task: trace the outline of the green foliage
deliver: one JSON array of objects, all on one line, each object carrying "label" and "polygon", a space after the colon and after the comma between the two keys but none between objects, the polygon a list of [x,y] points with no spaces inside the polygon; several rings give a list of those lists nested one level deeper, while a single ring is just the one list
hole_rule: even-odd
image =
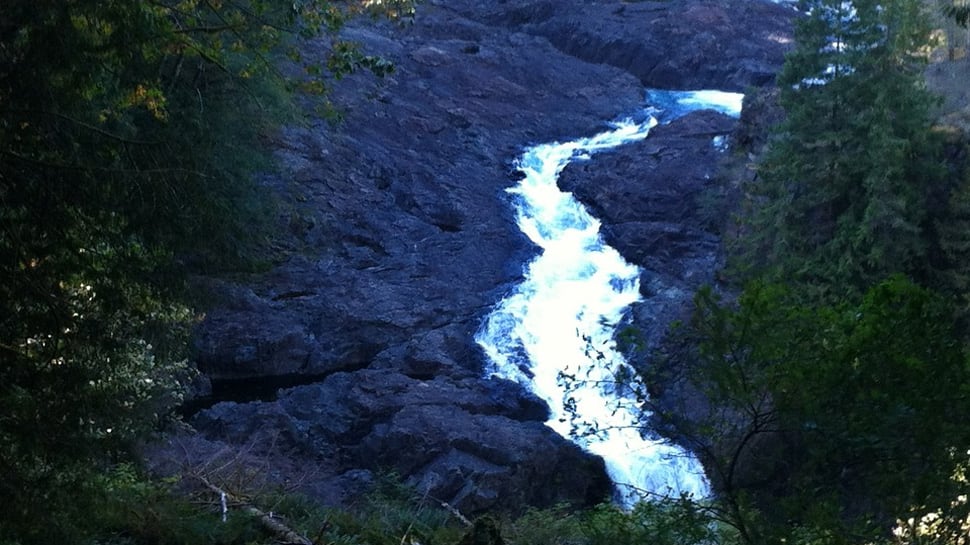
[{"label": "green foliage", "polygon": [[179,495],[170,483],[149,481],[130,465],[120,465],[101,478],[99,503],[87,512],[87,526],[93,538],[91,542],[101,545],[128,545],[145,544],[168,545],[211,545],[265,542],[266,535],[254,518],[238,510],[231,510],[223,523],[218,502],[191,502]]},{"label": "green foliage", "polygon": [[[958,462],[953,452],[965,452],[970,442],[963,415],[969,414],[967,361],[953,328],[950,306],[937,295],[896,276],[869,289],[859,305],[802,306],[788,290],[774,285],[753,284],[741,295],[736,309],[719,303],[709,290],[700,294],[693,329],[699,334],[701,363],[694,369],[693,382],[712,399],[712,411],[693,434],[718,434],[715,444],[703,454],[717,486],[725,492],[726,512],[750,542],[786,536],[792,523],[811,533],[876,538],[891,521],[930,506],[947,506],[960,492],[952,477]],[[753,497],[766,518],[753,524],[739,506]]]},{"label": "green foliage", "polygon": [[[122,465],[101,480],[101,503],[88,512],[94,542],[106,545],[130,545],[147,544],[168,545],[262,543],[274,543],[274,539],[253,514],[230,502],[227,519],[224,523],[218,498],[207,488],[187,497],[191,482],[178,484],[178,478],[164,483],[149,481],[129,466]],[[390,475],[380,480],[375,491],[367,495],[354,509],[335,509],[322,506],[318,501],[298,494],[281,491],[262,491],[251,496],[244,494],[251,506],[272,515],[288,528],[314,542],[336,545],[399,545],[403,542],[420,542],[428,545],[457,543],[462,531],[449,512],[429,504]]]},{"label": "green foliage", "polygon": [[[231,511],[224,523],[218,502],[192,501],[176,489],[173,482],[150,481],[130,464],[120,464],[100,474],[87,474],[88,480],[82,483],[82,490],[60,490],[52,494],[52,513],[44,519],[48,526],[15,536],[0,534],[0,543],[6,545],[33,543],[50,543],[100,545],[214,545],[268,542],[266,534],[254,518],[241,511]],[[65,502],[57,500],[57,496],[70,496],[77,504],[67,511]]]},{"label": "green foliage", "polygon": [[182,352],[190,317],[186,307],[160,299],[151,287],[125,275],[127,271],[146,265],[137,247],[114,248],[105,243],[90,243],[73,250],[62,248],[47,254],[41,263],[23,263],[20,271],[4,269],[0,288],[3,316],[0,320],[0,337],[4,340],[0,382],[0,493],[19,500],[3,513],[0,536],[9,528],[50,539],[60,528],[60,523],[44,522],[44,512],[66,519],[71,513],[83,520],[83,509],[76,500],[96,482],[91,474],[101,462],[123,455],[127,443],[151,430],[180,397],[180,383],[187,374]]},{"label": "green foliage", "polygon": [[[499,522],[487,516],[476,520],[471,530],[459,524],[453,514],[433,504],[390,476],[380,480],[376,489],[351,509],[331,509],[312,499],[290,493],[257,494],[248,501],[314,543],[337,545],[399,545],[406,542],[433,545],[457,545],[461,543],[513,543],[517,545],[681,545],[734,543],[734,536],[714,523],[708,508],[695,502],[670,499],[638,504],[630,512],[605,504],[581,512],[562,506],[545,510],[533,510],[520,517]],[[84,506],[86,515],[82,525],[74,524],[76,534],[60,536],[58,543],[78,543],[108,545],[167,545],[273,543],[274,539],[252,514],[231,505],[225,522],[218,501],[208,489],[189,495],[190,487],[176,479],[152,482],[130,465],[120,464],[97,478]]]},{"label": "green foliage", "polygon": [[868,286],[896,271],[918,278],[926,277],[925,265],[930,245],[926,236],[929,229],[928,198],[942,181],[941,146],[931,135],[928,111],[934,100],[922,83],[921,69],[931,32],[919,0],[897,0],[889,2],[820,0],[811,2],[811,14],[797,25],[797,46],[789,55],[779,79],[781,101],[787,116],[760,166],[761,183],[756,190],[761,196],[745,258],[776,279],[799,283],[814,297],[828,302],[860,295]]},{"label": "green foliage", "polygon": [[921,69],[932,42],[923,3],[917,0],[869,1],[813,0],[802,4],[811,11],[796,27],[797,44],[778,79],[781,103],[787,114],[760,164],[753,207],[736,262],[749,283],[736,300],[727,305],[709,288],[698,293],[692,326],[697,358],[686,379],[710,404],[693,407],[693,417],[672,420],[674,426],[700,454],[720,496],[714,510],[735,529],[740,542],[863,543],[884,540],[897,518],[917,520],[930,511],[952,522],[941,535],[957,536],[967,508],[957,507],[967,484],[953,477],[965,463],[970,437],[963,423],[970,411],[968,366],[957,319],[967,315],[967,184],[943,169],[943,139],[931,127],[929,114],[935,100],[924,87]]},{"label": "green foliage", "polygon": [[504,545],[505,543],[495,519],[486,516],[476,519],[471,527],[465,534],[458,543],[458,545]]},{"label": "green foliage", "polygon": [[430,499],[419,494],[414,489],[403,484],[392,474],[379,478],[375,489],[350,508],[345,510],[329,510],[326,514],[327,523],[322,534],[327,539],[339,543],[377,545],[396,545],[411,540],[428,545],[440,545],[457,543],[463,531],[453,516]]},{"label": "green foliage", "polygon": [[581,543],[580,515],[564,504],[544,510],[530,510],[509,524],[504,533],[508,540],[519,545],[571,545]]},{"label": "green foliage", "polygon": [[948,3],[945,3],[942,8],[944,15],[953,19],[958,24],[961,26],[966,27],[970,24],[970,5],[963,0],[952,0]]},{"label": "green foliage", "polygon": [[710,512],[702,505],[690,500],[666,499],[658,501],[637,503],[631,511],[625,511],[613,505],[603,504],[586,511],[574,512],[563,506],[545,510],[532,510],[510,524],[505,533],[509,542],[521,545],[633,545],[645,543],[656,545],[685,545],[701,543],[716,544],[730,539],[730,533],[720,531],[714,523]]},{"label": "green foliage", "polygon": [[935,217],[934,226],[939,242],[935,266],[936,273],[932,282],[943,292],[951,295],[957,307],[956,311],[961,329],[966,337],[970,331],[970,259],[970,169],[964,179],[959,181],[950,192],[945,207],[945,212]]},{"label": "green foliage", "polygon": [[915,513],[908,518],[898,520],[893,530],[894,543],[898,545],[965,545],[970,537],[970,497],[965,493],[970,482],[967,478],[970,460],[965,459],[958,466],[952,477],[953,482],[964,492],[953,498],[950,504],[926,509],[924,513]]},{"label": "green foliage", "polygon": [[[253,172],[270,164],[259,143],[278,123],[295,117],[289,102],[296,90],[324,90],[332,80],[360,67],[386,74],[390,66],[336,39],[344,20],[366,6],[310,0],[284,3],[260,0],[5,0],[0,34],[0,495],[18,500],[0,515],[0,540],[67,543],[78,539],[101,469],[124,456],[129,444],[155,427],[177,401],[185,373],[185,340],[194,315],[179,299],[185,267],[217,269],[245,262],[266,236],[271,207]],[[309,66],[299,78],[285,78],[278,68],[282,54],[298,60],[296,39],[322,33],[332,38],[326,66]],[[411,1],[399,0],[372,5],[394,16],[407,16]]]}]

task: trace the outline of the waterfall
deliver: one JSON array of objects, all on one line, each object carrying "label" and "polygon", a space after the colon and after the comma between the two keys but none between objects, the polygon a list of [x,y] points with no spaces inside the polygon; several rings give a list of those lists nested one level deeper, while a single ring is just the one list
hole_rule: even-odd
[{"label": "waterfall", "polygon": [[556,181],[569,162],[590,160],[595,153],[647,138],[651,128],[697,109],[715,109],[735,116],[739,114],[741,95],[716,91],[649,91],[645,122],[627,120],[613,124],[611,130],[583,139],[542,144],[526,148],[515,164],[524,177],[516,186],[509,188],[520,229],[542,250],[526,267],[523,281],[493,309],[475,338],[489,359],[486,375],[517,381],[545,400],[551,412],[547,425],[588,451],[603,458],[621,504],[629,506],[646,494],[705,497],[710,490],[701,465],[693,455],[644,429],[641,401],[646,389],[615,347],[614,335],[629,306],[639,300],[639,268],[626,262],[617,251],[604,243],[599,233],[600,224],[571,194],[560,191]]}]

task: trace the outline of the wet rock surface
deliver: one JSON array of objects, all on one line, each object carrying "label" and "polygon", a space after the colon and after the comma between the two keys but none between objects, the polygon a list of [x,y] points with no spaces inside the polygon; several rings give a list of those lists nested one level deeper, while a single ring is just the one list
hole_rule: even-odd
[{"label": "wet rock surface", "polygon": [[[481,378],[482,355],[472,339],[483,317],[522,275],[522,266],[536,251],[518,231],[504,189],[514,184],[512,162],[524,145],[593,134],[604,129],[606,122],[642,108],[644,86],[736,89],[763,84],[780,65],[791,12],[769,2],[681,2],[433,0],[421,5],[412,24],[368,23],[348,29],[348,37],[395,63],[396,72],[383,80],[360,74],[340,82],[333,99],[344,113],[340,125],[317,119],[282,130],[272,141],[281,171],[266,180],[283,202],[284,260],[249,281],[204,280],[219,302],[207,314],[196,335],[196,363],[212,384],[305,376],[307,384],[280,390],[274,399],[255,402],[222,402],[200,412],[191,420],[198,444],[246,448],[248,455],[270,459],[286,481],[288,471],[314,469],[301,490],[336,503],[367,485],[375,472],[391,469],[429,495],[470,514],[489,509],[600,501],[611,494],[602,464],[544,426],[545,404],[515,384]],[[706,228],[696,200],[719,158],[711,138],[732,131],[735,121],[717,114],[700,112],[656,129],[648,140],[570,167],[562,182],[604,219],[605,237],[629,259],[643,266],[646,301],[636,312],[651,338],[662,334],[665,319],[689,301],[691,289],[714,272],[718,239]],[[323,44],[308,43],[306,55],[322,54]]]},{"label": "wet rock surface", "polygon": [[560,188],[571,192],[604,222],[602,233],[606,241],[620,252],[626,260],[641,267],[641,293],[644,300],[633,307],[633,323],[638,327],[647,346],[656,347],[672,320],[683,318],[683,312],[693,293],[700,285],[712,282],[719,257],[719,242],[716,226],[709,216],[717,211],[707,200],[710,196],[707,191],[715,182],[719,165],[738,123],[734,118],[711,111],[699,111],[653,128],[646,140],[598,155],[593,161],[573,164],[566,168],[560,180]]}]

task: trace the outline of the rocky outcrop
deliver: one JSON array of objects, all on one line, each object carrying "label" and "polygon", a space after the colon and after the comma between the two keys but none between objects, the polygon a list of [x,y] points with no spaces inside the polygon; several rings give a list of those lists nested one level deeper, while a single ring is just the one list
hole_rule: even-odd
[{"label": "rocky outcrop", "polygon": [[430,380],[417,380],[392,371],[364,370],[353,373],[335,373],[320,383],[283,390],[276,401],[252,403],[220,403],[200,413],[192,423],[209,438],[239,445],[274,456],[286,455],[339,468],[337,472],[308,481],[305,489],[330,489],[348,473],[390,471],[407,476],[420,492],[434,498],[443,498],[471,513],[498,507],[500,501],[520,505],[549,505],[564,498],[585,503],[601,502],[610,496],[610,484],[605,475],[602,461],[589,456],[541,423],[548,417],[545,403],[508,381],[456,380],[441,377]]},{"label": "rocky outcrop", "polygon": [[753,0],[724,0],[718,1],[674,0],[629,2],[564,0],[506,0],[487,7],[480,3],[473,4],[468,9],[477,15],[531,34],[543,36],[563,52],[590,62],[616,66],[638,77],[644,86],[667,89],[716,88],[741,92],[750,86],[770,85],[783,61],[785,47],[792,39],[789,28],[794,8],[789,4]]},{"label": "rocky outcrop", "polygon": [[[277,146],[284,176],[273,183],[294,206],[284,221],[295,238],[292,257],[246,288],[232,287],[225,294],[228,304],[209,313],[198,341],[200,365],[214,380],[364,366],[386,349],[397,349],[439,327],[461,328],[452,338],[464,340],[451,357],[477,370],[470,340],[483,313],[520,274],[521,264],[532,250],[518,233],[502,190],[510,184],[510,162],[524,143],[592,132],[617,115],[637,108],[643,93],[635,78],[610,67],[585,63],[563,55],[542,38],[490,28],[471,21],[455,21],[451,12],[432,11],[405,29],[387,29],[395,38],[394,43],[370,29],[356,29],[352,37],[392,58],[398,69],[386,82],[361,77],[340,87],[345,118],[339,131],[323,121],[284,131]],[[465,39],[425,37],[441,32],[440,25]]]},{"label": "rocky outcrop", "polygon": [[[213,384],[286,378],[306,382],[261,402],[222,402],[198,413],[191,422],[205,441],[249,448],[250,453],[280,458],[277,468],[314,468],[318,477],[303,490],[330,500],[368,482],[370,472],[392,468],[418,488],[465,511],[601,500],[609,494],[601,460],[585,454],[543,425],[544,404],[515,385],[481,378],[482,355],[472,340],[482,318],[521,275],[521,268],[535,250],[518,231],[504,189],[513,184],[511,162],[525,144],[596,133],[609,121],[642,106],[644,85],[738,89],[770,80],[788,35],[787,11],[769,2],[639,2],[568,0],[431,0],[409,25],[366,23],[347,32],[369,52],[388,57],[398,69],[383,81],[362,74],[341,81],[332,98],[344,113],[339,125],[316,119],[282,130],[272,142],[282,171],[265,180],[282,202],[280,249],[284,257],[267,272],[245,281],[203,280],[221,303],[209,310],[196,335],[196,362]],[[686,299],[666,295],[687,291],[711,272],[718,241],[705,227],[695,199],[712,174],[717,157],[711,136],[729,132],[734,121],[715,114],[698,114],[656,129],[649,141],[597,156],[594,162],[571,168],[563,181],[603,216],[609,240],[645,269],[645,294],[674,308]],[[659,335],[664,314],[644,311],[644,327]],[[323,55],[323,44],[307,43],[307,57]]]}]

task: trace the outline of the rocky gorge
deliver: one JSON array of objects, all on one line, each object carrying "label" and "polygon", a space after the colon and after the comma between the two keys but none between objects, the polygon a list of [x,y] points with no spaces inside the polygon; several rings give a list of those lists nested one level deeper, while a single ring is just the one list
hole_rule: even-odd
[{"label": "rocky gorge", "polygon": [[[173,437],[156,456],[156,464],[199,463],[229,453],[242,463],[262,468],[271,482],[286,483],[327,503],[347,502],[383,472],[394,472],[422,493],[472,514],[492,509],[601,501],[611,494],[603,464],[545,426],[546,404],[515,383],[482,377],[483,355],[473,340],[483,318],[521,276],[523,263],[537,251],[518,230],[504,189],[513,184],[511,163],[524,145],[593,134],[609,121],[641,110],[646,88],[746,90],[771,83],[791,39],[793,9],[765,0],[684,0],[627,2],[618,0],[429,0],[409,23],[361,22],[345,31],[366,50],[394,62],[395,72],[382,80],[361,73],[339,82],[331,98],[344,114],[339,125],[318,118],[281,130],[271,141],[280,169],[264,181],[281,201],[281,259],[267,271],[243,280],[201,279],[216,300],[195,334],[195,362],[213,394],[222,400],[190,416],[192,431]],[[720,242],[698,199],[715,177],[724,153],[711,144],[713,136],[730,136],[740,122],[714,112],[698,112],[655,128],[647,140],[597,155],[594,161],[569,166],[560,182],[603,220],[605,237],[628,261],[642,267],[642,301],[633,308],[633,324],[648,345],[660,343],[670,322],[684,314],[695,288],[715,278]],[[306,56],[325,55],[322,42],[304,44]]]}]

